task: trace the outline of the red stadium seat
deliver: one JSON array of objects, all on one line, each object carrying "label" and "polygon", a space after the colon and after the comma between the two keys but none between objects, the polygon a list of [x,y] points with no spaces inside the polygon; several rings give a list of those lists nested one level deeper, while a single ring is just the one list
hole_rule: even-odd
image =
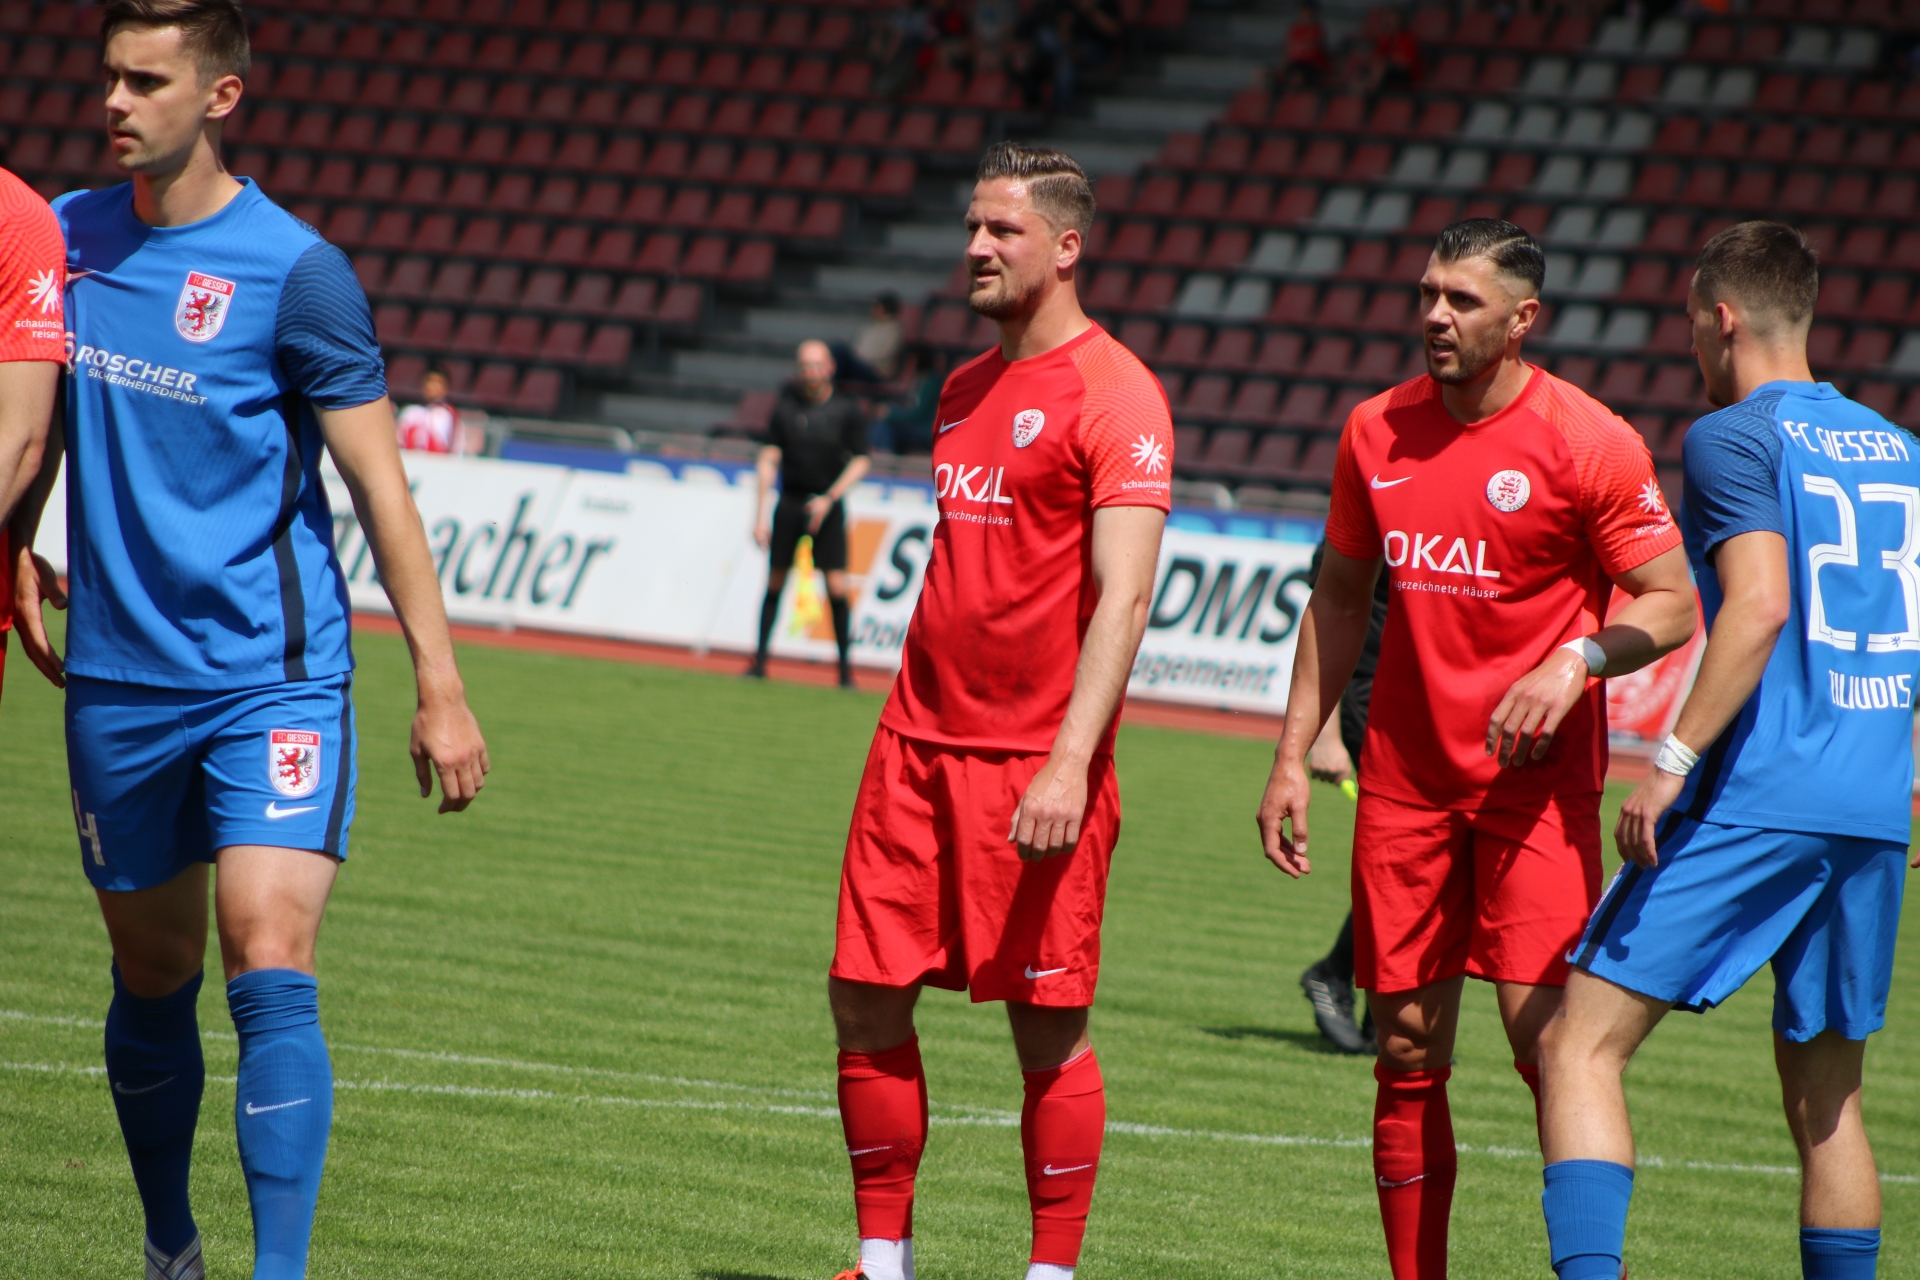
[{"label": "red stadium seat", "polygon": [[587,271],[579,274],[575,279],[565,301],[565,310],[576,314],[595,315],[607,313],[613,302],[614,285],[612,275],[598,271]]},{"label": "red stadium seat", "polygon": [[1250,255],[1252,247],[1251,235],[1246,229],[1237,227],[1224,227],[1215,232],[1208,244],[1203,265],[1216,270],[1230,270],[1245,262]]},{"label": "red stadium seat", "polygon": [[507,359],[522,360],[533,358],[539,351],[542,328],[540,320],[532,316],[518,315],[507,318],[500,331],[495,347],[495,354]]},{"label": "red stadium seat", "polygon": [[1161,264],[1177,268],[1197,268],[1201,263],[1204,247],[1204,233],[1200,227],[1189,224],[1181,224],[1169,228],[1160,245],[1157,259]]},{"label": "red stadium seat", "polygon": [[1155,175],[1142,184],[1137,191],[1134,203],[1134,212],[1148,216],[1171,216],[1178,207],[1182,186],[1181,179],[1168,175]]},{"label": "red stadium seat", "polygon": [[1316,340],[1301,371],[1307,377],[1342,378],[1348,375],[1353,362],[1353,341],[1347,337],[1323,336]]},{"label": "red stadium seat", "polygon": [[873,148],[886,146],[892,127],[892,116],[889,108],[869,106],[856,111],[846,131],[845,140],[848,145]]},{"label": "red stadium seat", "polygon": [[[1202,363],[1208,337],[1206,327],[1197,324],[1186,323],[1173,325],[1158,355],[1158,362],[1175,367],[1196,367]],[[1157,332],[1157,326],[1150,321],[1128,323],[1147,325]]]},{"label": "red stadium seat", "polygon": [[1226,184],[1219,179],[1203,178],[1190,183],[1180,204],[1178,217],[1207,220],[1217,217],[1226,204]]},{"label": "red stadium seat", "polygon": [[658,285],[653,279],[631,278],[623,282],[617,295],[608,308],[607,314],[617,318],[638,322],[654,320],[658,305]]},{"label": "red stadium seat", "polygon": [[896,127],[892,143],[895,148],[906,150],[920,150],[931,149],[936,146],[939,122],[933,111],[911,110],[903,112]]},{"label": "red stadium seat", "polygon": [[725,274],[725,279],[736,284],[765,282],[771,279],[776,259],[775,246],[769,241],[753,240],[740,243]]},{"label": "red stadium seat", "polygon": [[679,235],[661,232],[649,236],[635,261],[635,269],[640,272],[658,275],[673,275],[679,273],[682,241]]},{"label": "red stadium seat", "polygon": [[797,197],[785,194],[775,194],[767,197],[754,224],[754,230],[765,235],[784,237],[796,234],[800,218],[800,204]]},{"label": "red stadium seat", "polygon": [[1109,261],[1127,263],[1144,263],[1153,261],[1156,255],[1157,243],[1157,234],[1154,223],[1136,220],[1122,224],[1111,243],[1107,247],[1103,256]]},{"label": "red stadium seat", "polygon": [[1244,181],[1237,186],[1232,199],[1226,208],[1225,215],[1229,220],[1251,223],[1264,223],[1267,219],[1272,205],[1272,188],[1268,183],[1257,181]]},{"label": "red stadium seat", "polygon": [[1219,331],[1208,352],[1206,362],[1208,368],[1228,372],[1246,372],[1254,368],[1254,352],[1255,334],[1253,330],[1244,328],[1230,328]]},{"label": "red stadium seat", "polygon": [[[407,301],[421,301],[429,297],[433,280],[433,265],[429,260],[419,257],[405,257],[396,262],[387,278],[383,292],[388,296]],[[459,299],[445,299],[450,302]]]},{"label": "red stadium seat", "polygon": [[636,184],[629,192],[620,215],[623,220],[642,225],[653,225],[661,222],[664,218],[667,199],[665,188],[651,183]]},{"label": "red stadium seat", "polygon": [[1251,164],[1251,173],[1273,177],[1289,176],[1295,172],[1298,161],[1298,143],[1292,136],[1277,135],[1264,138]]},{"label": "red stadium seat", "polygon": [[[484,356],[493,352],[498,337],[499,318],[489,313],[472,311],[462,318],[445,348],[467,356]],[[416,346],[421,344],[417,329],[414,340]],[[424,318],[429,312],[422,312]]]},{"label": "red stadium seat", "polygon": [[1853,331],[1839,360],[1840,367],[1858,370],[1876,368],[1886,363],[1894,349],[1893,335],[1889,330],[1873,327],[1860,327]]},{"label": "red stadium seat", "polygon": [[817,241],[838,241],[843,237],[845,225],[845,206],[842,201],[831,199],[816,199],[809,206],[805,217],[794,231],[794,236],[799,239]]},{"label": "red stadium seat", "polygon": [[1213,431],[1194,469],[1203,474],[1229,474],[1237,470],[1245,463],[1251,447],[1251,432],[1244,427],[1223,427]]},{"label": "red stadium seat", "polygon": [[[1355,285],[1338,285],[1328,289],[1314,317],[1314,323],[1320,327],[1339,328],[1351,328],[1359,324],[1365,303],[1365,290]],[[1344,368],[1333,373],[1343,372]]]},{"label": "red stadium seat", "polygon": [[1276,416],[1281,384],[1277,381],[1264,378],[1249,378],[1242,381],[1237,389],[1227,414],[1230,421],[1251,425],[1262,425]]},{"label": "red stadium seat", "polygon": [[1232,387],[1231,379],[1218,374],[1207,374],[1192,378],[1176,410],[1178,417],[1187,419],[1216,420],[1225,416]]},{"label": "red stadium seat", "polygon": [[525,309],[539,311],[553,311],[563,308],[566,288],[566,272],[555,268],[545,268],[531,272],[519,305]]},{"label": "red stadium seat", "polygon": [[691,282],[673,284],[662,296],[655,314],[655,322],[664,327],[690,327],[698,324],[704,309],[705,294],[701,286]]},{"label": "red stadium seat", "polygon": [[1300,382],[1290,386],[1275,417],[1276,425],[1309,430],[1326,428],[1338,430],[1338,424],[1330,424],[1326,421],[1328,390],[1323,384]]},{"label": "red stadium seat", "polygon": [[478,287],[474,292],[472,300],[476,305],[506,308],[519,305],[521,297],[521,268],[508,264],[494,264],[488,266],[482,276]]},{"label": "red stadium seat", "polygon": [[1287,432],[1267,431],[1260,436],[1251,455],[1241,471],[1251,479],[1282,480],[1292,477],[1299,451],[1299,436]]},{"label": "red stadium seat", "polygon": [[1643,362],[1636,360],[1616,360],[1609,365],[1595,392],[1597,399],[1610,406],[1639,403],[1647,380],[1647,368]]},{"label": "red stadium seat", "polygon": [[1688,363],[1664,363],[1657,366],[1642,396],[1643,402],[1659,409],[1699,411],[1704,408],[1704,388],[1696,365]]},{"label": "red stadium seat", "polygon": [[1281,225],[1296,225],[1311,222],[1317,212],[1320,202],[1320,189],[1310,184],[1292,184],[1282,191],[1270,214],[1270,222]]}]

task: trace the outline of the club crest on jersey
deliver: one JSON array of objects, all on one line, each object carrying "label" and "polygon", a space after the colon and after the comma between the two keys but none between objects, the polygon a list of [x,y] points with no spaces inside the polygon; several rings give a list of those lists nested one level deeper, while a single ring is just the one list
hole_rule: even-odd
[{"label": "club crest on jersey", "polygon": [[268,768],[270,781],[279,794],[292,798],[303,797],[312,793],[320,783],[320,758],[322,739],[320,733],[277,729],[270,731]]},{"label": "club crest on jersey", "polygon": [[1043,411],[1036,409],[1028,409],[1015,415],[1012,427],[1012,438],[1016,448],[1026,448],[1039,436],[1045,425],[1045,416]]},{"label": "club crest on jersey", "polygon": [[1517,470],[1509,469],[1498,472],[1489,480],[1486,491],[1487,499],[1496,509],[1505,513],[1515,512],[1525,506],[1530,496],[1530,481],[1524,473]]},{"label": "club crest on jersey", "polygon": [[209,341],[221,331],[228,313],[236,286],[233,282],[197,272],[189,272],[177,303],[174,319],[178,333],[189,342],[203,343]]}]

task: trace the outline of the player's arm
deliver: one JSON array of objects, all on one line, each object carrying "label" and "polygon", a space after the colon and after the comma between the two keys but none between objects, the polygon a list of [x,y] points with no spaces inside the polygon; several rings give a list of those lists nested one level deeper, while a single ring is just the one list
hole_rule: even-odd
[{"label": "player's arm", "polygon": [[807,506],[809,517],[809,532],[816,532],[834,504],[838,502],[869,473],[872,461],[866,453],[860,453],[850,459],[839,475],[826,492],[810,499]]},{"label": "player's arm", "polygon": [[756,467],[758,482],[754,534],[756,542],[763,548],[770,546],[773,491],[781,464],[782,452],[778,446],[768,444],[759,450],[756,460]]},{"label": "player's arm", "polygon": [[[1309,872],[1307,815],[1310,793],[1306,757],[1329,718],[1328,708],[1335,708],[1358,662],[1371,620],[1375,580],[1382,564],[1379,557],[1361,559],[1347,556],[1329,543],[1324,550],[1319,576],[1301,621],[1288,700],[1286,720],[1257,817],[1264,853],[1275,866],[1295,878]],[[1291,840],[1282,825],[1291,825]]]},{"label": "player's arm", "polygon": [[[1712,551],[1712,563],[1723,592],[1723,602],[1710,632],[1697,675],[1671,736],[1697,754],[1706,750],[1736,717],[1757,688],[1792,608],[1788,550],[1784,536],[1769,529],[1732,536]],[[1616,828],[1616,843],[1622,857],[1649,868],[1657,865],[1655,830],[1660,818],[1679,796],[1686,777],[1655,767],[1624,803]]]},{"label": "player's arm", "polygon": [[1153,506],[1105,506],[1093,511],[1091,570],[1099,597],[1083,641],[1069,704],[1049,757],[1029,786],[1015,812],[1010,836],[1023,860],[1031,861],[1066,852],[1075,846],[1088,802],[1088,770],[1120,704],[1146,626],[1166,514]]},{"label": "player's arm", "polygon": [[1336,783],[1347,781],[1354,775],[1354,763],[1341,735],[1339,726],[1340,708],[1337,698],[1323,727],[1308,751],[1305,762],[1310,776],[1315,780]]},{"label": "player's arm", "polygon": [[59,471],[64,447],[64,415],[56,401],[39,460],[37,474],[30,477],[9,521],[9,550],[14,559],[14,628],[29,660],[56,688],[65,688],[63,663],[47,635],[42,614],[42,603],[63,611],[69,602],[50,563],[32,551],[41,518]]},{"label": "player's arm", "polygon": [[373,555],[378,576],[392,604],[413,657],[418,701],[409,744],[423,798],[430,795],[435,772],[441,783],[440,813],[465,809],[480,792],[491,764],[480,728],[467,705],[452,646],[441,589],[398,450],[391,403],[384,397],[358,407],[318,410],[322,434],[352,498],[355,513]]},{"label": "player's arm", "polygon": [[1635,568],[1611,575],[1614,583],[1631,598],[1608,625],[1585,638],[1597,646],[1605,659],[1598,668],[1578,649],[1562,646],[1511,686],[1489,721],[1486,754],[1496,756],[1501,766],[1522,766],[1545,755],[1560,724],[1584,694],[1590,676],[1619,676],[1644,667],[1688,641],[1698,620],[1695,594],[1684,550],[1676,546]]},{"label": "player's arm", "polygon": [[16,504],[37,477],[57,395],[60,364],[50,361],[0,361],[0,522],[9,519]]}]

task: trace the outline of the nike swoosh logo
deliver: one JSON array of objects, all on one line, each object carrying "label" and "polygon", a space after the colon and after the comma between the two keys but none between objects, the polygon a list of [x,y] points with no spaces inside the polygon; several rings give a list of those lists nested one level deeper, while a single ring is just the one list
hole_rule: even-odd
[{"label": "nike swoosh logo", "polygon": [[1035,980],[1047,976],[1067,972],[1069,967],[1063,967],[1037,971],[1030,965],[1025,968],[1025,976],[1027,980]]},{"label": "nike swoosh logo", "polygon": [[1403,477],[1389,481],[1382,481],[1376,473],[1371,482],[1371,487],[1376,490],[1390,488],[1406,482],[1413,477]]},{"label": "nike swoosh logo", "polygon": [[250,1116],[255,1116],[304,1104],[310,1102],[312,1098],[303,1098],[287,1102],[258,1107],[251,1103],[245,1104],[245,1113]]},{"label": "nike swoosh logo", "polygon": [[890,1144],[876,1147],[861,1149],[848,1149],[848,1155],[852,1157],[867,1154],[877,1153],[891,1149]]},{"label": "nike swoosh logo", "polygon": [[1092,1162],[1080,1165],[1061,1168],[1056,1168],[1048,1164],[1043,1167],[1043,1174],[1047,1176],[1056,1176],[1071,1172],[1094,1168]]},{"label": "nike swoosh logo", "polygon": [[319,806],[315,805],[284,808],[279,807],[277,802],[270,802],[264,811],[266,817],[275,820],[317,810]]},{"label": "nike swoosh logo", "polygon": [[959,420],[939,426],[936,434],[941,434],[958,426],[970,419],[964,418]]},{"label": "nike swoosh logo", "polygon": [[1393,1181],[1383,1176],[1377,1176],[1378,1185],[1383,1188],[1390,1189],[1396,1189],[1406,1187],[1424,1179],[1426,1175],[1422,1174],[1402,1181]]},{"label": "nike swoosh logo", "polygon": [[116,1082],[114,1086],[116,1092],[124,1096],[136,1096],[152,1092],[174,1081],[178,1076],[171,1076],[154,1084],[139,1088],[128,1088],[123,1082]]}]

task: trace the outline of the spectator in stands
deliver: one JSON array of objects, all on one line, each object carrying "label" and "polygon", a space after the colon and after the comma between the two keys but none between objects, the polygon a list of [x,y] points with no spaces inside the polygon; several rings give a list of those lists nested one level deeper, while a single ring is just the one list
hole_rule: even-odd
[{"label": "spectator in stands", "polygon": [[1399,8],[1391,6],[1380,6],[1369,15],[1368,28],[1373,43],[1365,55],[1359,80],[1367,93],[1375,93],[1392,88],[1410,89],[1416,86],[1421,76],[1422,66],[1420,49]]},{"label": "spectator in stands", "polygon": [[971,29],[970,60],[975,73],[1008,70],[1014,66],[1021,51],[1014,40],[1022,17],[1018,0],[973,0],[970,24]]},{"label": "spectator in stands", "polygon": [[1277,79],[1281,87],[1318,87],[1327,77],[1333,65],[1318,5],[1311,0],[1305,0],[1296,11],[1295,17],[1286,34],[1284,58]]},{"label": "spectator in stands", "polygon": [[1108,69],[1118,61],[1124,28],[1114,0],[1041,0],[1029,11],[1023,30],[1032,51],[1025,90],[1029,107],[1059,112],[1071,107],[1085,69]]},{"label": "spectator in stands", "polygon": [[902,397],[878,415],[869,427],[869,443],[874,449],[898,454],[931,452],[935,415],[944,380],[937,366],[935,353],[929,345],[917,343],[905,349],[901,369]]},{"label": "spectator in stands", "polygon": [[830,346],[841,383],[879,384],[891,381],[899,370],[903,336],[900,315],[901,302],[897,294],[887,290],[872,302],[870,321],[859,330],[852,343],[837,342]]},{"label": "spectator in stands", "polygon": [[875,94],[884,97],[896,97],[911,87],[923,65],[923,57],[931,59],[940,36],[931,11],[918,0],[898,0],[891,12],[870,24],[869,57],[878,69],[873,84]]},{"label": "spectator in stands", "polygon": [[401,449],[445,454],[461,452],[462,430],[459,411],[447,399],[450,388],[449,376],[440,367],[430,367],[422,377],[420,389],[423,402],[403,407],[396,424]]}]

